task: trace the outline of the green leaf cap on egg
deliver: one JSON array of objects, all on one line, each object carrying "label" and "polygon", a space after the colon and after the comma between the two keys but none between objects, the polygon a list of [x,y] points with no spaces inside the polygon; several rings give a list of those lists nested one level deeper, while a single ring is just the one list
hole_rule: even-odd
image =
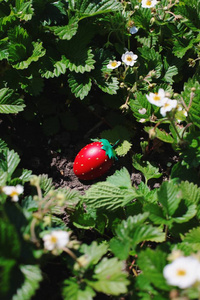
[{"label": "green leaf cap on egg", "polygon": [[104,139],[100,139],[100,143],[101,142],[103,146],[102,145],[101,149],[105,150],[106,154],[111,159],[117,159],[116,152],[113,148],[113,147],[109,142],[108,140]]}]

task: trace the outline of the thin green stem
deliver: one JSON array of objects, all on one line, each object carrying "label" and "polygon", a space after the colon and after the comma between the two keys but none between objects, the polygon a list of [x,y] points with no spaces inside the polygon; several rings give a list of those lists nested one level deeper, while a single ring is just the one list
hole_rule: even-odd
[{"label": "thin green stem", "polygon": [[174,129],[177,135],[177,136],[181,142],[182,139],[177,129],[173,119],[169,118],[170,121],[172,126],[173,126]]}]

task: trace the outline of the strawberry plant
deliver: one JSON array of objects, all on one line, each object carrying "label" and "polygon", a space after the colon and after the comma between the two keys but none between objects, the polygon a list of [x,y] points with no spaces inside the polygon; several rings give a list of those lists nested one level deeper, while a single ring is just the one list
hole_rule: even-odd
[{"label": "strawberry plant", "polygon": [[77,300],[120,299],[131,300],[200,299],[200,137],[199,133],[200,121],[200,81],[199,77],[200,49],[200,2],[196,0],[89,0],[42,0],[0,0],[0,124],[1,128],[0,145],[0,298],[7,300],[65,299]]}]

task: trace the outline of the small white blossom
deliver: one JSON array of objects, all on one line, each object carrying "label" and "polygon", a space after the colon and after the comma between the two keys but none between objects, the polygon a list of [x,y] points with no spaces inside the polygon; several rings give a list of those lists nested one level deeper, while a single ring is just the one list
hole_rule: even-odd
[{"label": "small white blossom", "polygon": [[19,197],[18,196],[23,193],[24,189],[23,186],[18,184],[19,185],[13,186],[6,186],[2,187],[2,191],[7,195],[11,197],[13,202],[17,202],[19,199]]},{"label": "small white blossom", "polygon": [[108,65],[107,66],[108,69],[114,69],[118,68],[121,64],[121,62],[119,61],[113,60],[115,61],[110,61]]},{"label": "small white blossom", "polygon": [[147,110],[144,108],[142,108],[138,110],[140,114],[144,115],[145,114]]},{"label": "small white blossom", "polygon": [[167,112],[171,111],[172,109],[176,108],[177,104],[177,100],[174,100],[168,99],[161,108],[160,111],[161,115],[164,117],[165,117]]},{"label": "small white blossom", "polygon": [[146,119],[143,118],[138,121],[141,123],[147,122],[146,121]]},{"label": "small white blossom", "polygon": [[130,33],[132,34],[136,34],[138,32],[138,28],[137,28],[134,26],[132,26],[129,30]]},{"label": "small white blossom", "polygon": [[151,8],[155,6],[158,2],[157,0],[142,0],[142,7],[145,8]]},{"label": "small white blossom", "polygon": [[191,256],[185,257],[183,256],[176,259],[171,263],[165,266],[163,270],[163,274],[169,285],[177,286],[182,289],[190,287],[198,280],[199,272],[199,266],[200,264],[198,260]]},{"label": "small white blossom", "polygon": [[55,249],[61,249],[65,247],[68,244],[69,240],[69,233],[65,231],[59,230],[55,230],[50,233],[45,235],[44,235],[43,239],[44,243],[44,248],[50,251],[51,251]]},{"label": "small white blossom", "polygon": [[179,111],[183,111],[184,116],[187,117],[188,115],[187,111],[185,109],[184,110],[182,106],[178,104],[177,107],[178,112]]},{"label": "small white blossom", "polygon": [[165,93],[166,92],[162,89],[160,89],[159,88],[158,93],[151,93],[148,95],[146,95],[147,99],[150,103],[155,105],[159,107],[162,107],[165,103],[166,101],[167,103],[168,98],[166,98]]},{"label": "small white blossom", "polygon": [[135,64],[138,57],[138,56],[131,51],[129,52],[130,51],[126,51],[126,53],[122,55],[122,60],[125,64],[129,66],[133,66]]}]

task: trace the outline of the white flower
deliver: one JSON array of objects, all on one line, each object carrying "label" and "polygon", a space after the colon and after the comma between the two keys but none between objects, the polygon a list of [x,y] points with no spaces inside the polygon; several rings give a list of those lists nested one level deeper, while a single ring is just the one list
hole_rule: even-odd
[{"label": "white flower", "polygon": [[136,34],[138,32],[138,28],[137,28],[134,26],[132,26],[129,30],[130,33],[132,34]]},{"label": "white flower", "polygon": [[199,264],[198,260],[191,256],[187,256],[189,257],[180,257],[176,259],[170,264],[166,265],[163,270],[163,274],[169,285],[177,286],[180,288],[186,288],[190,287],[197,281],[198,277],[199,268]]},{"label": "white flower", "polygon": [[177,104],[177,100],[174,100],[168,99],[161,108],[160,111],[161,115],[164,117],[166,116],[166,112],[168,112],[172,110],[174,108],[176,108]]},{"label": "white flower", "polygon": [[19,198],[18,196],[23,193],[24,189],[23,186],[18,184],[19,185],[13,186],[6,186],[2,187],[2,190],[4,193],[12,198],[12,201],[16,202],[20,199]]},{"label": "white flower", "polygon": [[135,55],[132,51],[128,52],[130,51],[126,51],[126,53],[122,55],[122,60],[125,64],[129,66],[133,66],[135,64],[138,57],[139,56]]},{"label": "white flower", "polygon": [[43,239],[44,243],[44,248],[50,251],[51,251],[55,249],[61,249],[65,247],[69,241],[69,233],[65,231],[59,230],[55,230],[50,233],[45,235],[44,235]]},{"label": "white flower", "polygon": [[159,89],[158,92],[159,93],[151,93],[148,95],[146,95],[147,99],[150,103],[155,105],[159,107],[162,107],[168,99],[167,97],[166,99],[165,92],[163,89]]},{"label": "white flower", "polygon": [[121,64],[121,62],[119,61],[113,60],[115,61],[110,61],[108,65],[107,66],[108,69],[114,69],[118,68]]},{"label": "white flower", "polygon": [[138,121],[141,123],[147,122],[146,121],[146,119],[143,118]]},{"label": "white flower", "polygon": [[138,110],[139,113],[143,115],[145,114],[147,110],[144,108],[142,108]]},{"label": "white flower", "polygon": [[178,112],[179,111],[183,111],[184,116],[187,117],[188,115],[187,111],[184,109],[183,108],[183,107],[178,104],[177,107]]},{"label": "white flower", "polygon": [[158,2],[157,0],[142,0],[142,7],[145,8],[151,8],[155,6]]}]

